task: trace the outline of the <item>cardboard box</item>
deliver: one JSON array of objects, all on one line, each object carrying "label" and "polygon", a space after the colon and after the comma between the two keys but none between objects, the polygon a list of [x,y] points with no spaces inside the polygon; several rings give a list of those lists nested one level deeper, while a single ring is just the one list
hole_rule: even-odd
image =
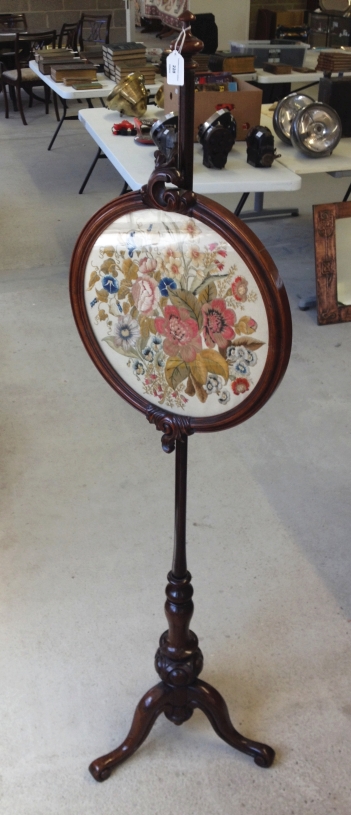
[{"label": "cardboard box", "polygon": [[[227,104],[233,105],[231,112],[236,121],[237,129],[237,141],[245,141],[249,128],[260,124],[262,91],[236,76],[238,91],[195,91],[194,140],[197,141],[198,127],[208,119],[216,110],[218,105],[223,106]],[[179,88],[164,83],[164,108],[165,114],[178,111]]]}]

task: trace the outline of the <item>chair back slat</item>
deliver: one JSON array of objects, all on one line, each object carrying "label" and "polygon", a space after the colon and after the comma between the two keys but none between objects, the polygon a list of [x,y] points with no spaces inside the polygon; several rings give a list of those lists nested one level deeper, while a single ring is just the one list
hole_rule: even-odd
[{"label": "chair back slat", "polygon": [[15,65],[20,77],[21,75],[21,69],[28,66],[29,61],[34,58],[35,51],[43,48],[49,45],[55,48],[56,40],[56,30],[45,30],[45,31],[26,33],[16,33],[15,44]]},{"label": "chair back slat", "polygon": [[0,13],[0,31],[7,32],[14,31],[27,30],[27,24],[26,17],[24,13],[19,13],[15,14],[11,13]]},{"label": "chair back slat", "polygon": [[82,13],[79,22],[78,41],[80,50],[85,51],[85,43],[109,44],[109,33],[112,15],[95,15]]},{"label": "chair back slat", "polygon": [[79,25],[79,20],[75,23],[64,23],[61,28],[58,38],[58,42],[57,47],[60,48],[64,47],[66,48],[70,48],[73,50],[77,50],[78,29]]}]

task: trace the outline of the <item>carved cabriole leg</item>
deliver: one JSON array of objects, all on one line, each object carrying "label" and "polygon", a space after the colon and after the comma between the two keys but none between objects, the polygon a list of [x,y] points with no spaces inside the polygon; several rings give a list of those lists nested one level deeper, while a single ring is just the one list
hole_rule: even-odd
[{"label": "carved cabriole leg", "polygon": [[264,768],[270,767],[273,762],[275,755],[274,750],[267,745],[248,739],[237,732],[231,722],[227,706],[223,698],[216,689],[207,683],[201,680],[197,680],[194,685],[188,688],[188,701],[192,708],[199,708],[205,713],[217,735],[234,748],[254,758],[255,763]]}]

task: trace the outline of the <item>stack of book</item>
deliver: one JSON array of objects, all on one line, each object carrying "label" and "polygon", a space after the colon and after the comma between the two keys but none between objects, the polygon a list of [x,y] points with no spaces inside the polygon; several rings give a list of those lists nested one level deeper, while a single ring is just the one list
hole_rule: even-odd
[{"label": "stack of book", "polygon": [[136,67],[132,62],[126,62],[123,64],[116,64],[115,69],[115,73],[113,77],[117,84],[125,79],[127,75],[136,72],[142,74],[144,78],[145,84],[153,84],[155,81],[155,67],[150,64],[145,63],[144,65]]},{"label": "stack of book", "polygon": [[77,53],[69,49],[52,49],[50,50],[37,50],[35,53],[35,61],[37,62],[39,70],[43,75],[51,75],[51,66],[56,65],[79,62],[79,57]]},{"label": "stack of book", "polygon": [[143,43],[131,42],[123,42],[121,43],[103,45],[104,69],[107,76],[113,80],[115,77],[115,68],[116,64],[122,65],[126,62],[135,64],[135,70],[144,65],[146,61],[146,48]]},{"label": "stack of book", "polygon": [[338,72],[351,71],[351,53],[341,52],[330,52],[332,53],[322,52],[319,55],[317,65],[317,70],[323,71],[327,73]]},{"label": "stack of book", "polygon": [[[78,60],[76,63],[68,63],[57,65],[52,65],[51,70],[51,78],[57,82],[62,82],[66,80],[65,84],[72,84],[77,81],[85,82],[97,79],[96,68],[94,64],[87,61]],[[67,82],[72,79],[72,83]]]}]

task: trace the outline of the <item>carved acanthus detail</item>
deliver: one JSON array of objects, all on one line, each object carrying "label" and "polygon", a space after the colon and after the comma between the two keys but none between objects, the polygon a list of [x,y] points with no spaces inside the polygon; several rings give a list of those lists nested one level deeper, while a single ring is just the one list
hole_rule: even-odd
[{"label": "carved acanthus detail", "polygon": [[170,453],[175,449],[175,444],[177,440],[181,440],[182,437],[192,435],[194,431],[187,417],[177,416],[171,416],[159,409],[150,405],[147,410],[147,418],[149,422],[155,424],[157,430],[160,430],[163,434],[161,440],[162,447],[165,452]]},{"label": "carved acanthus detail", "polygon": [[[141,190],[144,201],[148,206],[173,212],[184,214],[188,213],[189,209],[196,203],[196,197],[193,191],[182,189],[182,177],[180,172],[174,167],[171,168],[157,169],[151,175],[147,184]],[[166,183],[174,184],[176,188],[166,188]]]}]

